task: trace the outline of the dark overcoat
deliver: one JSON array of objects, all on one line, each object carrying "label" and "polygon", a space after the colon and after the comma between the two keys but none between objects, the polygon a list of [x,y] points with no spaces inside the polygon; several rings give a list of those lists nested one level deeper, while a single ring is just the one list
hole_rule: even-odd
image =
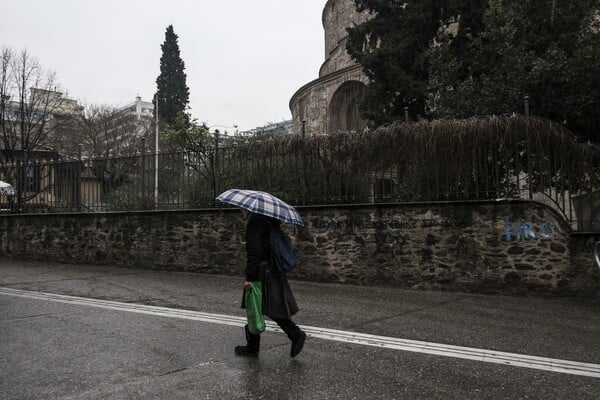
[{"label": "dark overcoat", "polygon": [[[263,289],[262,304],[263,314],[273,318],[288,319],[298,311],[297,303],[289,286],[286,274],[272,268],[271,257],[270,232],[273,226],[281,224],[278,220],[257,214],[249,214],[246,230],[246,241],[247,259],[245,275],[248,282],[261,281]],[[246,308],[243,300],[242,300],[242,307]]]}]

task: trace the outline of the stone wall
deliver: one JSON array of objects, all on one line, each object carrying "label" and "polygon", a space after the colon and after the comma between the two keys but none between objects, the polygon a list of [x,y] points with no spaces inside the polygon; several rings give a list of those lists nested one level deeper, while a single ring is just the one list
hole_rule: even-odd
[{"label": "stone wall", "polygon": [[186,270],[211,273],[236,274],[240,273],[245,255],[243,244],[244,226],[239,218],[239,212],[210,210],[189,211],[132,212],[64,214],[12,215],[0,216],[0,256],[7,256],[21,259],[46,260],[156,269],[167,269]]},{"label": "stone wall", "polygon": [[[593,260],[592,247],[600,234],[570,234],[568,227],[553,210],[539,203],[523,201],[503,201],[396,205],[368,205],[300,208],[307,229],[286,228],[295,238],[302,266],[291,277],[312,281],[394,286],[407,288],[451,290],[488,293],[522,293],[533,291],[551,294],[600,298],[600,273]],[[0,215],[0,255],[22,259],[117,265],[127,267],[182,270],[242,276],[244,261],[244,225],[237,210],[212,210],[46,215]]]},{"label": "stone wall", "polygon": [[399,287],[485,292],[523,293],[530,291],[600,297],[600,273],[594,262],[590,243],[600,238],[593,235],[571,236],[569,228],[556,212],[545,205],[534,202],[494,202],[440,203],[367,207],[322,209],[319,213],[306,215],[310,235],[306,241],[298,241],[303,263],[302,275],[305,279],[364,284],[394,285]]}]

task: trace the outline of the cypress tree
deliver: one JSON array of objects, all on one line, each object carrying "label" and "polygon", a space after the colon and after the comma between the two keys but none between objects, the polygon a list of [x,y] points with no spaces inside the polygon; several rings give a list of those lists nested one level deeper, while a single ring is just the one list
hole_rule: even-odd
[{"label": "cypress tree", "polygon": [[155,102],[158,97],[159,118],[161,125],[175,126],[178,116],[188,119],[186,112],[185,112],[189,102],[189,89],[186,83],[185,65],[180,55],[180,50],[178,44],[178,37],[175,33],[171,24],[166,29],[164,42],[161,46],[162,51],[162,55],[160,59],[160,73],[156,80],[157,86],[157,95],[152,102]]}]

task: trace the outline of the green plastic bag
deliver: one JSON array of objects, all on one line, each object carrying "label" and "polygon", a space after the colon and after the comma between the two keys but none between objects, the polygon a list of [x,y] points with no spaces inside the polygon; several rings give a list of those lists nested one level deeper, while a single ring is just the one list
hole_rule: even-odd
[{"label": "green plastic bag", "polygon": [[262,310],[262,284],[259,282],[252,282],[250,288],[244,292],[245,299],[245,303],[248,326],[250,333],[257,335],[264,331],[266,326]]}]

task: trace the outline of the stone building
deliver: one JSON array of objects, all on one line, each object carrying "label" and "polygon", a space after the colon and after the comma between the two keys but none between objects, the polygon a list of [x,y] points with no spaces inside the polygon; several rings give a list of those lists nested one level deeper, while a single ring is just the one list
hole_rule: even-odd
[{"label": "stone building", "polygon": [[366,124],[359,114],[358,108],[361,98],[366,91],[367,78],[362,71],[361,66],[353,61],[346,51],[346,44],[348,39],[347,28],[365,21],[369,16],[367,12],[358,13],[353,0],[328,0],[323,10],[322,21],[325,33],[325,60],[319,71],[319,77],[303,86],[292,96],[289,104],[292,115],[294,134],[301,134],[303,130],[303,121],[305,121],[305,131],[307,135],[327,134],[336,132],[353,130],[357,131],[365,128]]}]

